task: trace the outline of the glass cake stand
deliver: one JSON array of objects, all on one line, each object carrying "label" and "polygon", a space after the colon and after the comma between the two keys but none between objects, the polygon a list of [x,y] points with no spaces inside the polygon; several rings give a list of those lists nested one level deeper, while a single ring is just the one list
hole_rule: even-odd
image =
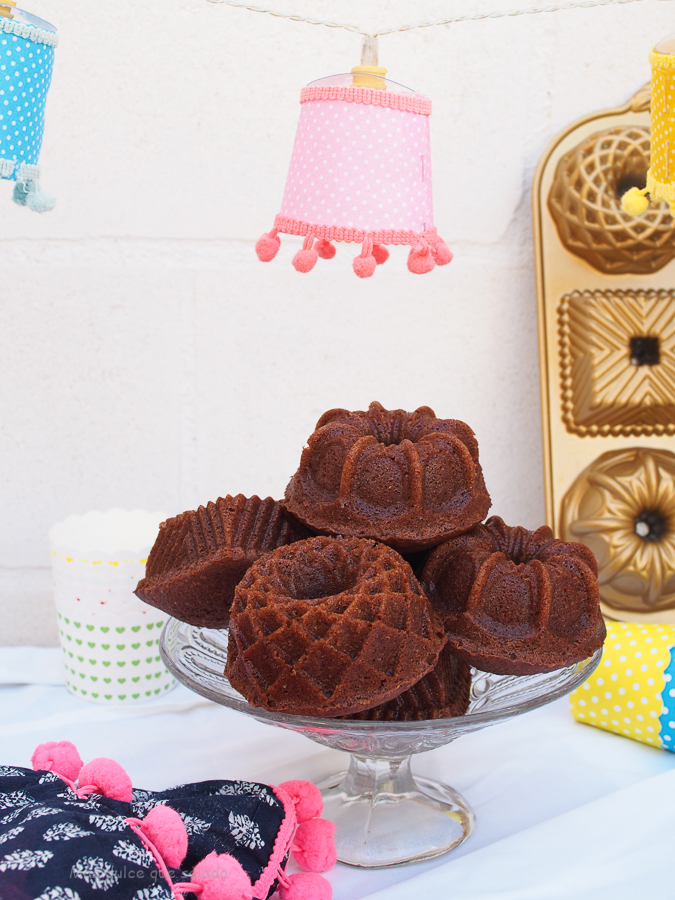
[{"label": "glass cake stand", "polygon": [[460,793],[440,782],[411,775],[410,755],[438,748],[463,735],[549,703],[574,689],[590,675],[600,661],[601,649],[585,661],[550,673],[525,676],[500,676],[472,670],[471,702],[466,716],[417,722],[371,722],[315,718],[272,712],[251,705],[233,689],[223,674],[227,656],[228,631],[196,627],[171,618],[166,624],[160,640],[160,651],[165,663],[178,680],[197,693],[267,724],[292,730],[330,748],[350,753],[349,769],[329,777],[319,784],[324,800],[323,816],[335,822],[338,860],[349,865],[363,867],[387,867],[431,858],[446,852],[463,842],[474,829],[474,814]]}]

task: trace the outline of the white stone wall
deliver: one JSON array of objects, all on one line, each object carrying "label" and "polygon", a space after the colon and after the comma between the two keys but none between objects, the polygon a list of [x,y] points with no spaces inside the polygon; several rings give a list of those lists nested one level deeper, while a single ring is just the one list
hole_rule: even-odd
[{"label": "white stone wall", "polygon": [[[277,260],[264,266],[254,257],[254,240],[270,227],[280,202],[304,83],[359,63],[360,38],[352,33],[296,23],[197,0],[33,0],[29,10],[57,24],[60,32],[42,156],[43,186],[59,197],[55,211],[40,216],[11,204],[11,183],[0,181],[0,643],[55,643],[47,536],[50,526],[70,513],[114,506],[162,509],[170,515],[229,492],[280,496],[319,414],[334,406],[363,410],[373,398],[392,408],[431,405],[440,416],[464,419],[476,432],[493,509],[509,523],[537,527],[544,519],[535,294],[530,201],[532,174],[549,141],[574,118],[622,103],[649,78],[648,49],[675,28],[675,4],[646,0],[629,5],[435,27],[380,39],[380,59],[392,78],[431,96],[436,225],[457,256],[451,265],[422,277],[408,274],[402,248],[369,280],[359,281],[350,270],[357,247],[340,245],[336,258],[301,276],[289,264],[299,240],[285,237]],[[455,12],[514,7],[514,0],[368,0],[268,0],[278,8],[378,27]]]}]

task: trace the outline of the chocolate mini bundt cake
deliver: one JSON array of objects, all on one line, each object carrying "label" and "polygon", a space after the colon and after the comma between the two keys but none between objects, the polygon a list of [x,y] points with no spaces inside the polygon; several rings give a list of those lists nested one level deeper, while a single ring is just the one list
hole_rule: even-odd
[{"label": "chocolate mini bundt cake", "polygon": [[135,592],[143,601],[181,620],[194,625],[216,628],[227,626],[235,588],[251,564],[261,555],[276,548],[307,537],[309,533],[276,501],[255,496],[247,498],[240,494],[235,497],[228,495],[193,511],[187,511],[162,523],[159,533],[149,555],[144,579],[139,582]]},{"label": "chocolate mini bundt cake", "polygon": [[458,657],[479,669],[498,674],[523,675],[551,671],[587,658],[602,646],[606,631],[600,611],[596,561],[591,551],[582,544],[557,541],[548,527],[544,526],[533,532],[521,527],[509,527],[497,516],[463,534],[448,540],[432,552],[422,574],[421,583],[435,610],[443,620],[450,648]]},{"label": "chocolate mini bundt cake", "polygon": [[253,564],[235,590],[230,619],[226,677],[251,705],[277,712],[330,717],[353,714],[388,701],[412,686],[437,665],[439,654],[445,642],[442,625],[429,604],[408,564],[392,549],[372,541],[355,538],[316,537],[274,550]]},{"label": "chocolate mini bundt cake", "polygon": [[420,721],[461,716],[465,714],[469,706],[471,686],[471,667],[466,663],[459,660],[447,644],[441,652],[436,667],[407,690],[388,702],[345,718],[369,721]]},{"label": "chocolate mini bundt cake", "polygon": [[286,489],[285,504],[289,511],[313,530],[329,535],[350,535],[381,541],[403,552],[413,552],[433,547],[446,538],[468,529],[486,516],[491,504],[478,460],[478,446],[472,430],[461,421],[437,419],[430,407],[422,407],[411,413],[400,410],[387,411],[375,401],[366,412],[337,409],[326,412],[320,419],[302,454],[299,468]]}]

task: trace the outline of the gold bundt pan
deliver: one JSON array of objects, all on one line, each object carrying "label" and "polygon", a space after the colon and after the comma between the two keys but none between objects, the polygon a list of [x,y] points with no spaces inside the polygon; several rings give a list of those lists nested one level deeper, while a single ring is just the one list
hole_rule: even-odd
[{"label": "gold bundt pan", "polygon": [[675,258],[675,230],[667,203],[651,204],[647,212],[637,218],[623,212],[620,205],[621,195],[631,186],[644,187],[649,166],[650,136],[647,127],[619,125],[591,135],[559,159],[548,198],[548,207],[562,242],[568,251],[584,259],[598,271],[608,274],[652,274]]},{"label": "gold bundt pan", "polygon": [[592,550],[598,560],[600,591],[604,611],[611,617],[619,617],[627,612],[646,614],[675,609],[675,454],[666,450],[630,448],[606,452],[593,461],[575,480],[563,498],[560,516],[560,535],[563,540],[581,542]]},{"label": "gold bundt pan", "polygon": [[[674,435],[675,431],[675,290],[630,289],[614,290],[574,291],[563,296],[557,309],[558,323],[562,419],[568,432],[584,437]],[[646,364],[631,355],[631,341],[653,341],[658,349],[657,358]]]}]

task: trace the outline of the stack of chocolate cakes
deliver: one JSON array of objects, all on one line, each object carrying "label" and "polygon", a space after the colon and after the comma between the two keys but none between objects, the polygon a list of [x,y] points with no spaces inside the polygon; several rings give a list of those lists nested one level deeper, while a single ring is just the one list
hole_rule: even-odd
[{"label": "stack of chocolate cakes", "polygon": [[428,406],[409,413],[372,403],[368,411],[330,410],[320,418],[281,501],[231,495],[163,522],[136,593],[145,601],[190,624],[229,629],[227,678],[252,706],[301,715],[399,721],[461,716],[468,708],[472,667],[499,674],[525,674],[550,671],[584,659],[601,646],[606,632],[599,608],[596,559],[584,545],[557,541],[546,526],[534,532],[506,525],[496,516],[482,524],[490,508],[473,431],[461,421],[437,418]]}]

